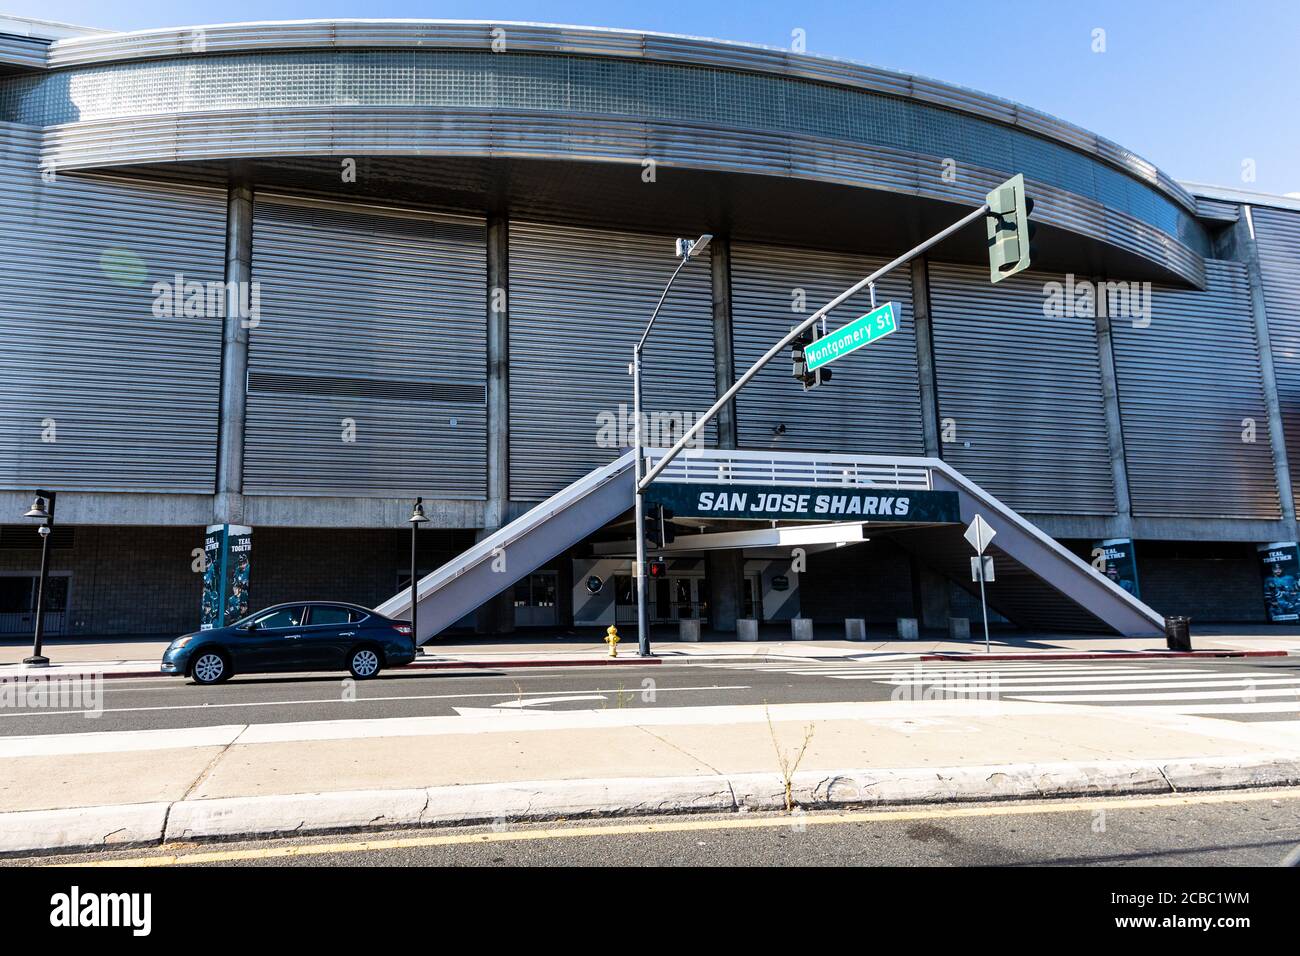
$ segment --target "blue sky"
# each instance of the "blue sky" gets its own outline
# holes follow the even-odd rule
[[[1197,0],[1099,0],[984,3],[748,0],[678,2],[674,0],[560,0],[417,3],[400,0],[373,0],[364,4],[334,0],[232,0],[219,4],[197,0],[135,0],[131,3],[96,0],[0,0],[4,13],[119,29],[270,19],[421,17],[425,18],[526,20],[665,31],[789,47],[794,29],[805,31],[808,52],[844,57],[942,79],[1023,102],[1105,135],[1152,161],[1177,178],[1276,193],[1300,192],[1300,125],[1295,99],[1300,85],[1300,4],[1293,0],[1238,0],[1232,3]],[[1093,52],[1094,30],[1105,30],[1105,52]],[[1254,160],[1255,182],[1243,181],[1243,161]]]

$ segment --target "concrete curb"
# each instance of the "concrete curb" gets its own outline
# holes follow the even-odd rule
[[[776,772],[663,778],[623,778],[544,781],[245,797],[0,813],[0,856],[109,849],[176,842],[220,841],[406,827],[531,823],[562,818],[778,810],[785,808],[784,781]],[[790,781],[795,804],[810,809],[1163,793],[1300,785],[1300,755],[1285,753],[1275,755],[1148,760],[799,772]]]
[[[160,802],[142,804],[0,813],[0,855],[64,848],[71,849],[109,849],[159,843],[165,828],[170,803]]]

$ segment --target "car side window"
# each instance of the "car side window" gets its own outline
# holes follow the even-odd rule
[[[265,629],[278,628],[287,628],[301,626],[304,618],[304,608],[299,607],[281,608],[255,619],[255,623],[261,628]]]
[[[311,626],[327,625],[339,625],[348,624],[352,618],[348,608],[334,606],[311,606],[309,610],[310,616],[308,621]]]

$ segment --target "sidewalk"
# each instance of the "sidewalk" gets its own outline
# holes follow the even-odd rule
[[[993,636],[988,653],[981,637],[965,641],[931,638],[917,640],[873,639],[862,642],[828,639],[809,641],[765,640],[749,643],[714,635],[699,643],[655,640],[653,663],[679,664],[725,660],[875,659],[888,656],[968,655],[972,658],[1007,660],[1023,655],[1043,659],[1071,656],[1168,655],[1163,638],[1043,635],[1005,632]],[[425,654],[409,669],[635,665],[649,663],[638,657],[635,635],[622,640],[617,660],[608,658],[608,649],[598,635],[589,641],[573,637],[524,637],[478,641],[455,638],[425,645]],[[30,645],[11,643],[0,647],[0,677],[22,673],[64,674],[97,673],[108,677],[159,676],[159,662],[168,642],[164,639],[56,639],[46,643],[45,652],[52,662],[49,667],[30,669],[20,663],[30,652]],[[1193,647],[1199,656],[1229,655],[1242,656],[1300,654],[1300,629],[1260,626],[1211,627],[1193,633]]]
[[[318,721],[0,738],[0,853],[423,825],[516,822],[583,815],[785,809],[788,783],[791,800],[804,808],[1131,793],[1171,793],[1200,789],[1300,784],[1300,721],[1235,722],[1146,710],[1003,701],[893,701],[685,707],[621,707],[599,710],[515,713],[473,711],[454,716]],[[806,742],[807,751],[786,780],[778,753],[791,762]]]

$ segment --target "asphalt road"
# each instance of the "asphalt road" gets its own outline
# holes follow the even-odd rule
[[[866,662],[695,663],[598,667],[500,669],[496,671],[392,670],[371,681],[354,682],[345,675],[249,675],[209,688],[171,677],[102,680],[102,714],[92,719],[80,707],[0,706],[0,736],[80,733],[320,720],[456,715],[459,708],[523,707],[552,710],[891,700],[903,695],[946,694],[965,697],[1052,701],[1110,706],[1159,706],[1233,720],[1292,720],[1300,718],[1300,658],[1204,659],[919,664],[910,661]]]
[[[5,862],[9,865],[72,863],[233,866],[642,866],[1066,866],[1277,866],[1300,845],[1300,789],[1165,796],[960,805],[796,814],[745,814],[617,820],[449,830],[414,830],[211,845],[189,845]]]

